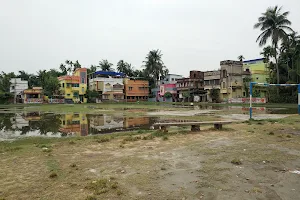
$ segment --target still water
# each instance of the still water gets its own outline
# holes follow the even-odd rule
[[[55,114],[36,112],[25,112],[23,113],[0,113],[0,140],[4,140],[30,136],[62,137],[71,136],[83,136],[108,133],[128,130],[141,129],[149,129],[156,119],[155,117],[126,117],[122,115],[109,115],[103,114],[99,115],[75,113],[71,114]]]

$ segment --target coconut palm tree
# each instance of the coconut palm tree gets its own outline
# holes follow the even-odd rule
[[[124,60],[120,60],[117,64],[117,71],[120,72],[125,73],[126,75],[127,71],[127,64],[128,63],[124,62]]]
[[[145,59],[147,60],[143,61],[145,63],[144,68],[145,66],[145,72],[152,78],[153,78],[155,84],[157,87],[157,84],[161,77],[167,76],[168,70],[164,65],[163,61],[162,60],[162,55],[163,55],[160,50],[156,49],[158,50],[153,50],[148,53]]]
[[[65,61],[66,65],[68,65],[67,70],[69,73],[70,76],[71,74],[71,73],[73,70],[73,65],[74,65],[72,61],[68,60]]]
[[[259,42],[259,46],[264,46],[267,42],[271,38],[272,46],[275,50],[275,55],[274,55],[276,67],[277,75],[277,83],[279,83],[279,75],[278,58],[277,53],[278,43],[288,38],[288,34],[287,31],[294,31],[289,27],[291,23],[287,18],[289,12],[281,12],[282,7],[274,6],[276,7],[271,7],[266,10],[266,12],[262,13],[262,16],[258,18],[258,21],[254,26],[255,29],[259,28],[262,32],[258,37],[256,41],[257,42]]]
[[[75,61],[73,70],[74,71],[79,68],[81,68],[81,65],[77,59],[76,62]]]
[[[271,60],[269,59],[275,56],[275,49],[273,47],[269,46],[265,47],[264,47],[262,52],[260,53],[264,58],[266,63],[267,63]]]
[[[102,71],[114,71],[113,67],[112,69],[113,64],[108,62],[109,61],[105,59],[104,61],[104,59],[101,61],[99,61],[99,66]]]
[[[60,68],[62,75],[66,75],[67,74],[67,70],[66,65],[65,65],[62,63],[61,63],[59,68]]]
[[[239,57],[238,55],[238,60],[242,62],[245,58],[243,57],[245,56],[241,55]]]

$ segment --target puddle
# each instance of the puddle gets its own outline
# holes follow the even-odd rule
[[[3,140],[16,139],[16,138],[32,136],[53,137],[78,136],[83,136],[101,134],[105,134],[115,132],[139,129],[149,129],[152,124],[158,119],[154,117],[129,117],[121,115],[114,115],[100,114],[102,115],[92,114],[73,113],[71,114],[59,114],[35,112],[25,112],[21,113],[0,113],[0,141]]]

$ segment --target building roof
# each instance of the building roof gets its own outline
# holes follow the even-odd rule
[[[127,74],[119,72],[104,71],[97,71],[93,73],[96,75],[100,75],[115,76],[124,76]]]
[[[58,81],[59,79],[60,81],[63,80],[69,80],[78,82],[80,79],[80,77],[78,76],[73,76],[65,75],[67,76],[62,76],[58,77]]]
[[[243,61],[243,63],[246,63],[260,61],[264,61],[264,58],[257,58],[259,59],[255,59]]]

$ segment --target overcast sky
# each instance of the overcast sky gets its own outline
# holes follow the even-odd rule
[[[23,70],[33,73],[41,69],[59,68],[59,65],[67,59],[78,60],[84,67],[88,67],[92,64],[98,64],[99,60],[106,59],[115,65],[121,59],[132,64],[135,68],[140,69],[147,53],[153,49],[160,49],[163,54],[163,60],[171,73],[180,74],[187,76],[190,70],[211,70],[218,69],[220,60],[235,59],[241,54],[247,59],[259,58],[261,50],[255,41],[260,31],[252,29],[254,24],[261,13],[265,11],[267,7],[277,5],[283,6],[284,10],[290,11],[289,18],[292,22],[292,28],[300,33],[300,0],[253,0],[249,1],[237,0],[91,0],[0,0],[0,71],[6,72]]]

